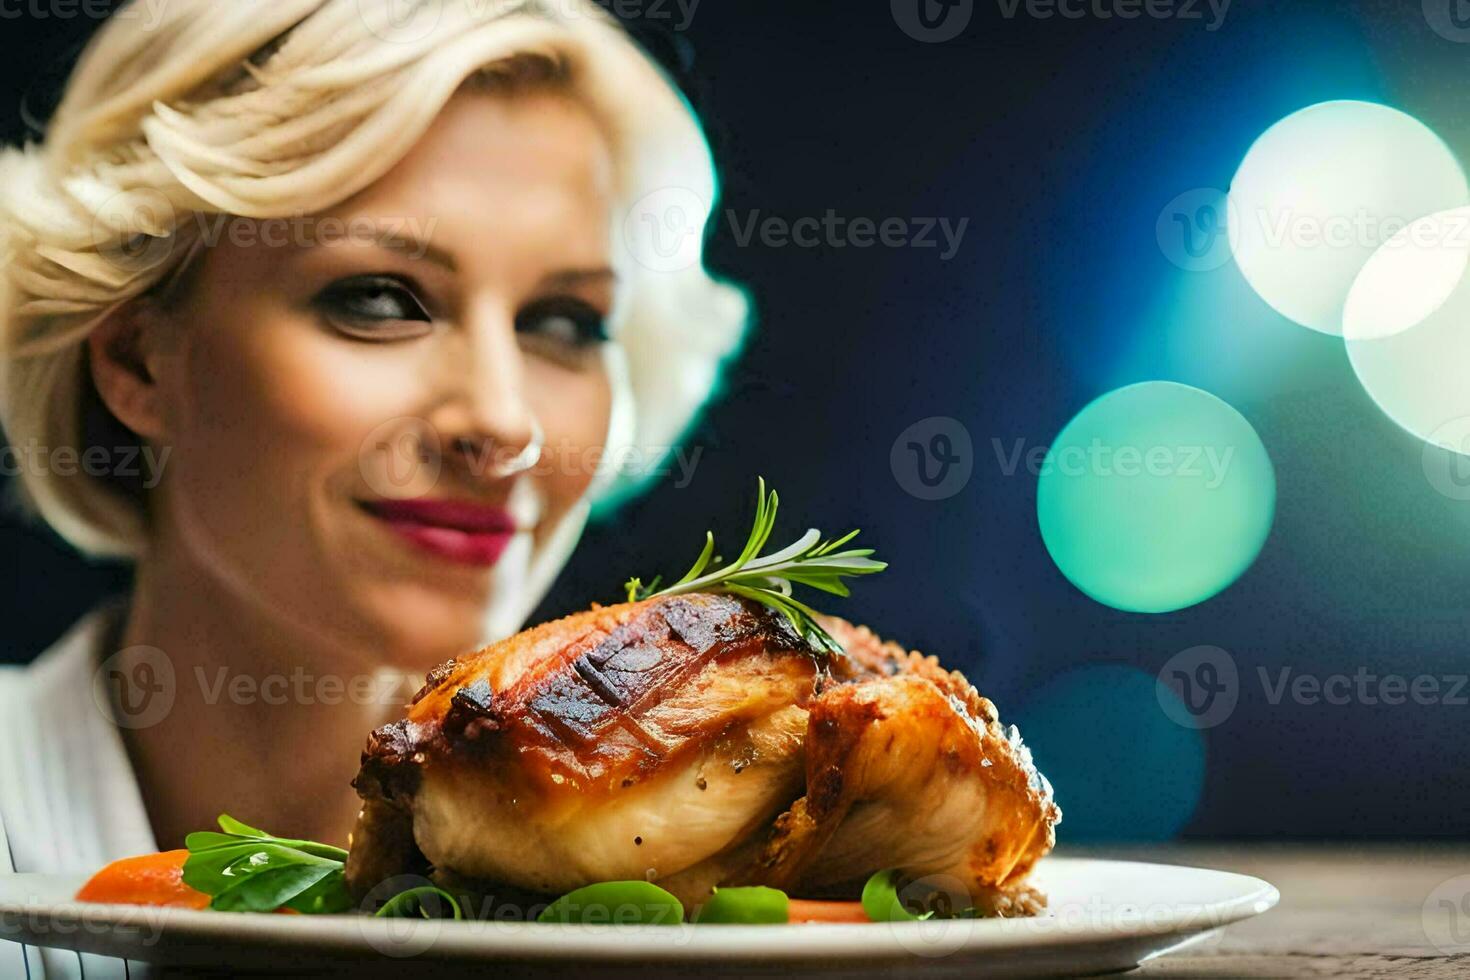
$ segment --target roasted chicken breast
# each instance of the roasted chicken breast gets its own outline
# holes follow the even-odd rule
[[[1027,871],[1052,847],[1059,810],[1014,728],[1002,729],[993,706],[960,675],[838,619],[822,620],[846,653],[817,652],[778,614],[754,602],[721,594],[692,594],[593,609],[540,626],[435,669],[404,719],[372,733],[355,785],[364,802],[347,864],[348,881],[361,893],[394,874],[432,872],[440,879],[552,895],[602,880],[647,879],[696,904],[717,884],[769,884],[799,896],[853,896],[869,874],[893,866],[912,876],[943,875],[962,884],[978,907],[999,915],[1033,912],[1038,900],[1024,884]]]

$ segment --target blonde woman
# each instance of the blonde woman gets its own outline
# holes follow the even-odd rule
[[[91,614],[28,669],[0,673],[0,869],[87,872],[118,856],[172,847],[223,810],[293,836],[342,841],[357,809],[350,782],[366,732],[395,715],[429,666],[519,628],[577,542],[591,503],[626,486],[687,427],[744,332],[744,298],[702,271],[700,237],[716,188],[698,122],[662,74],[594,4],[578,1],[173,0],[145,16],[114,15],[80,59],[43,141],[0,157],[0,417],[9,440],[78,462],[27,467],[22,491],[33,510],[85,554],[131,557],[137,582],[127,601]]]

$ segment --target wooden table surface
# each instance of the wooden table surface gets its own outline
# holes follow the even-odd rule
[[[1228,927],[1200,944],[1147,962],[1137,972],[1116,975],[1154,980],[1327,977],[1470,979],[1470,845],[1296,845],[1243,843],[1236,845],[1171,845],[1165,848],[1088,850],[1064,849],[1061,853],[1195,865],[1255,875],[1274,884],[1281,892],[1281,904],[1265,915]]]

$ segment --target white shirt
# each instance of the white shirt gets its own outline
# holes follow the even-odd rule
[[[115,859],[158,850],[125,745],[108,704],[108,678],[97,676],[107,646],[121,620],[122,607],[102,607],[83,618],[29,667],[0,667],[0,872],[90,874]],[[28,977],[34,980],[74,977],[97,978],[125,976],[123,962],[58,950],[40,950],[0,940],[0,977]],[[131,976],[144,975],[136,966]]]

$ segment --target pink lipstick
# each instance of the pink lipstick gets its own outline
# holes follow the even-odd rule
[[[405,499],[362,502],[364,509],[410,543],[423,550],[455,563],[485,567],[495,565],[518,530],[513,517],[504,508],[470,501],[433,499]]]

